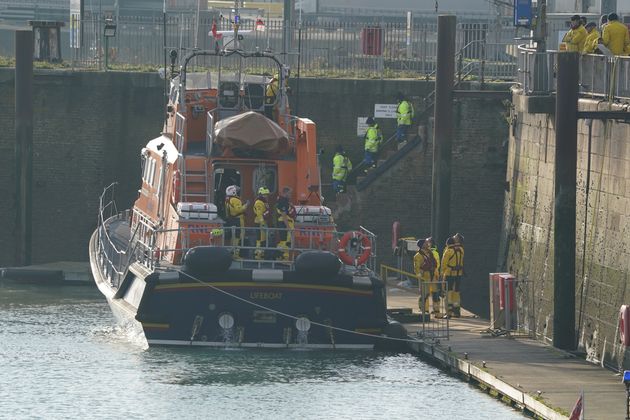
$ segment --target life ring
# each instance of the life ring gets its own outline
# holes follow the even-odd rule
[[[630,347],[630,306],[626,305],[622,305],[620,309],[619,316],[619,334],[620,342],[626,347]]]
[[[344,234],[340,241],[338,251],[338,256],[344,264],[357,266],[365,264],[371,255],[371,242],[368,236],[358,231],[349,231]],[[347,245],[353,239],[361,243],[363,250],[362,254],[355,258],[349,255],[346,249]]]
[[[174,205],[178,203],[180,196],[181,182],[181,178],[179,170],[175,170],[173,174],[172,192],[171,197],[171,203]]]

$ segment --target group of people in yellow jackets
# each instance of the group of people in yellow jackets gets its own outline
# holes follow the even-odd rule
[[[460,287],[461,279],[464,273],[464,237],[459,232],[447,239],[441,259],[437,248],[432,238],[420,239],[417,243],[419,249],[413,258],[414,270],[419,282],[420,295],[419,300],[419,307],[426,313],[432,313],[436,317],[459,317],[461,313],[461,302]],[[446,314],[441,313],[441,297],[446,297]]]
[[[566,46],[566,51],[576,51],[583,54],[602,53],[604,48],[608,50],[614,55],[630,55],[630,36],[628,27],[619,21],[619,17],[615,12],[601,17],[599,31],[595,22],[587,22],[586,18],[575,14],[571,19],[571,28],[564,36],[562,41]]]
[[[366,120],[367,128],[364,137],[364,158],[361,164],[364,168],[364,173],[367,173],[371,168],[375,168],[377,156],[383,142],[383,136],[379,126],[373,117],[368,117]],[[352,170],[352,164],[345,151],[342,145],[338,145],[333,158],[332,182],[334,193],[345,193],[347,177]],[[406,139],[407,134],[414,118],[414,109],[412,103],[408,101],[402,92],[397,92],[396,97],[398,103],[396,112],[397,124],[397,129],[394,135],[399,143],[403,143]]]
[[[239,246],[243,246],[245,238],[245,213],[249,206],[249,201],[243,202],[239,195],[240,187],[236,185],[226,187],[225,210],[226,239],[231,239],[231,244],[234,248],[234,258],[240,258],[240,250]],[[284,187],[276,201],[275,211],[277,220],[276,227],[280,229],[277,247],[283,250],[280,259],[288,260],[289,256],[289,248],[291,244],[291,232],[294,228],[296,209],[290,202],[291,192],[291,187]],[[256,248],[254,254],[255,259],[265,259],[265,250],[269,245],[268,228],[273,225],[273,213],[269,203],[270,190],[263,186],[258,189],[256,198],[253,205],[254,217],[254,222],[257,226],[259,231],[256,242]],[[235,235],[231,234],[233,226],[238,228]]]

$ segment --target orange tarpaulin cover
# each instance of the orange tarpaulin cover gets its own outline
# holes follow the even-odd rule
[[[287,150],[289,142],[289,137],[286,131],[281,128],[278,124],[259,113],[250,111],[223,119],[216,123],[214,131],[214,142],[224,147],[244,149],[254,149],[269,152]]]

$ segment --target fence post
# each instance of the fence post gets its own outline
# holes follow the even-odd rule
[[[463,53],[464,49],[463,49],[459,51],[458,64],[457,75],[458,85],[461,81],[462,77],[463,57]]]

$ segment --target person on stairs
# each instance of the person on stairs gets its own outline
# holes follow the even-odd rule
[[[332,183],[334,192],[338,194],[345,192],[346,182],[348,175],[352,169],[352,164],[350,160],[347,156],[344,149],[342,145],[338,145],[333,160]]]
[[[381,143],[383,139],[382,134],[377,123],[375,121],[373,117],[367,117],[366,123],[368,126],[364,138],[364,142],[365,155],[362,164],[365,168],[363,172],[367,173],[370,168],[376,168],[376,158]]]
[[[232,240],[231,244],[233,248],[233,252],[234,258],[240,258],[240,251],[239,246],[243,246],[245,233],[245,220],[244,215],[249,205],[249,201],[243,203],[238,195],[240,187],[236,185],[231,185],[226,188],[225,210],[226,216],[225,228],[226,233],[225,237]],[[237,229],[233,228],[237,225]]]
[[[439,263],[431,248],[433,244],[433,240],[431,237],[418,240],[417,244],[419,249],[413,259],[415,273],[418,278],[420,294],[419,301],[419,307],[422,312],[426,313],[430,313],[432,308],[434,315],[439,313],[439,304],[440,300],[439,293],[437,286],[437,278],[436,271]],[[431,296],[431,302],[428,300]]]
[[[463,248],[464,237],[459,232],[446,240],[446,246],[443,253],[441,265],[441,273],[443,281],[447,283],[447,290],[448,316],[461,317],[461,302],[460,287],[461,279],[464,274],[464,246]]]
[[[412,124],[412,121],[414,117],[414,109],[412,104],[407,100],[402,92],[398,92],[396,96],[398,104],[396,112],[397,122],[397,129],[395,135],[397,140],[399,144],[406,141],[408,131]]]
[[[264,259],[265,254],[265,250],[260,247],[268,248],[267,237],[267,229],[269,225],[269,221],[271,214],[268,203],[269,189],[265,187],[260,187],[253,207],[255,216],[254,223],[259,227],[259,234],[256,242],[255,259],[259,260]]]

